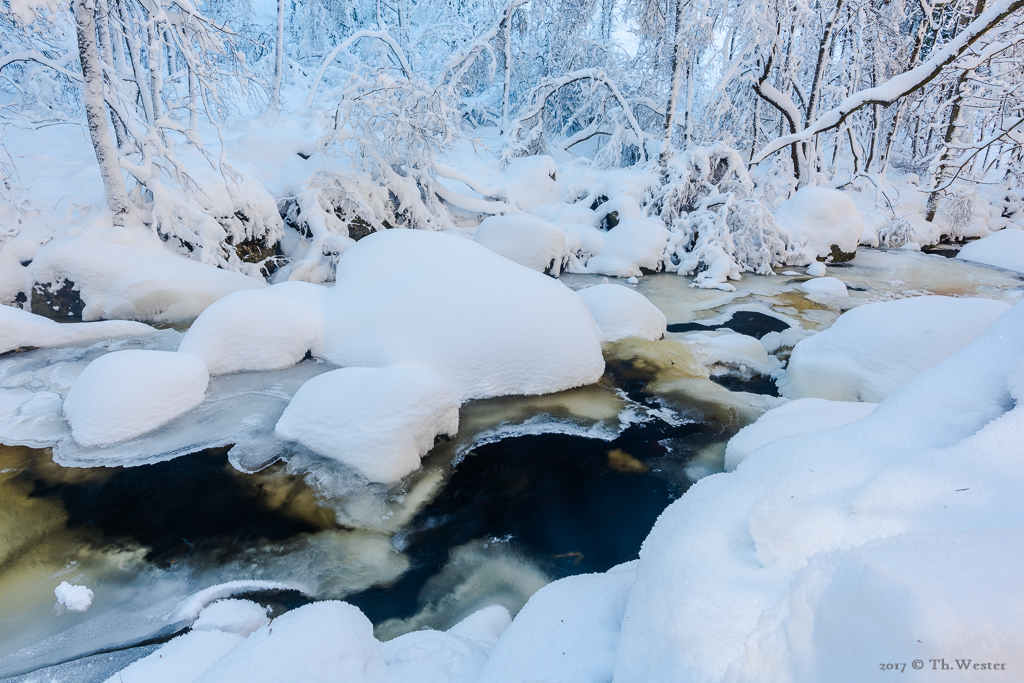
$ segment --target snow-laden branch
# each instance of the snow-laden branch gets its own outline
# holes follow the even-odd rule
[[[303,109],[310,109],[321,81],[328,67],[341,52],[348,49],[359,40],[365,38],[375,38],[381,40],[391,49],[402,68],[406,78],[411,78],[412,70],[402,49],[392,36],[385,31],[362,30],[356,33],[334,48],[320,66],[310,88],[309,94],[303,105]]]
[[[67,70],[63,64],[54,61],[35,51],[25,51],[17,53],[11,54],[0,57],[0,71],[11,63],[27,61],[33,61],[48,67],[76,82],[81,83],[82,79],[81,75]],[[66,62],[71,60],[70,55]]]
[[[962,55],[1005,18],[1024,7],[1024,0],[997,0],[993,4],[930,58],[913,69],[900,74],[877,86],[865,89],[846,98],[836,107],[824,113],[802,131],[777,138],[768,144],[752,158],[751,162],[755,164],[791,144],[808,140],[820,133],[839,127],[852,114],[867,105],[889,105],[921,88],[934,79],[949,65]]]
[[[931,193],[940,192],[950,187],[957,179],[969,163],[982,151],[1004,138],[1014,139],[1013,134],[1016,129],[1024,125],[1024,117],[1020,117],[1007,123],[987,138],[967,147],[967,151],[947,167],[958,169],[948,180],[928,191]]]

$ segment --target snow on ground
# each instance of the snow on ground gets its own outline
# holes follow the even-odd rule
[[[548,393],[597,381],[604,370],[599,331],[581,298],[556,280],[520,266],[463,237],[448,234],[407,230],[389,230],[365,237],[339,259],[336,283],[326,299],[327,318],[324,359],[343,367],[369,367],[405,366],[432,370],[451,384],[460,400],[500,395]]]
[[[780,393],[787,398],[817,397],[834,400],[879,402],[912,377],[959,351],[984,332],[1009,307],[1006,303],[989,299],[924,296],[919,297],[867,304],[846,312],[827,330],[801,341],[794,347],[785,376],[779,382]]]
[[[39,315],[6,305],[0,305],[0,355],[21,348],[49,348],[79,344],[89,344],[93,342],[123,337],[147,335],[156,332],[153,328],[141,323],[130,321],[101,321],[85,323],[59,323]]]
[[[84,446],[103,446],[126,441],[152,431],[203,403],[210,375],[201,360],[189,354],[144,350],[124,350],[101,356],[87,366],[71,387],[62,407],[70,425],[75,441]]]
[[[66,581],[62,581],[54,591],[55,596],[57,600],[57,604],[62,605],[70,612],[84,612],[88,610],[92,603],[94,598],[94,593],[87,586],[70,584]]]
[[[966,244],[957,254],[956,258],[963,260],[1013,271],[1024,274],[1024,230],[1012,229],[1001,230],[980,240]]]
[[[372,482],[395,483],[419,468],[420,458],[431,449],[438,435],[455,435],[458,429],[459,401],[443,379],[430,371],[411,368],[344,368],[319,375],[306,382],[296,393],[276,425],[275,432],[281,438],[299,443],[321,455],[345,463]]]
[[[566,254],[566,234],[556,225],[529,215],[517,214],[515,215],[492,216],[484,220],[477,229],[474,235],[474,241],[501,255],[526,267],[539,272],[550,272],[557,276]]]
[[[788,262],[793,265],[812,263],[816,258],[829,256],[833,244],[846,253],[855,252],[864,228],[864,224],[853,201],[844,192],[813,186],[804,186],[789,199],[781,203],[773,213],[789,246]]]
[[[322,286],[303,282],[286,282],[263,289],[234,292],[213,303],[190,326],[178,350],[202,358],[212,375],[243,371],[260,371],[284,368],[299,362],[310,352],[316,356],[322,355],[323,338],[325,325],[323,303],[328,289]]]
[[[628,287],[609,283],[596,285],[576,291],[583,299],[601,331],[603,341],[611,342],[630,336],[651,340],[659,339],[665,334],[667,322],[665,315],[645,297],[638,292]]]

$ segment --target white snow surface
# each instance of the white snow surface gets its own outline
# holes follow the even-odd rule
[[[967,244],[958,252],[956,258],[963,260],[1022,273],[1024,273],[1024,230],[1008,228],[999,231],[989,236]]]
[[[956,298],[940,296],[918,297],[866,304],[843,313],[831,327],[822,332],[797,343],[793,350],[786,374],[779,382],[780,393],[787,398],[817,397],[833,400],[879,402],[915,375],[956,353],[984,332],[1009,306],[1005,302],[980,298]]]
[[[514,214],[488,217],[479,226],[474,235],[474,241],[503,256],[521,265],[539,272],[550,272],[556,276],[560,271],[562,263],[566,256],[566,233],[555,224],[527,214]]]
[[[817,398],[801,398],[770,410],[763,414],[756,422],[741,429],[728,443],[725,454],[725,470],[734,470],[750,453],[767,444],[787,437],[814,431],[819,431],[841,426],[860,419],[871,413],[878,404],[861,402],[833,401]]]
[[[841,298],[850,296],[849,295],[846,285],[840,280],[834,277],[820,276],[799,284],[798,287],[809,294],[815,294]]]
[[[656,270],[661,266],[670,235],[661,220],[651,218],[638,217],[621,219],[620,223],[606,233],[601,250],[586,262],[586,272],[625,278],[642,275],[641,268]]]
[[[193,630],[171,640],[156,651],[137,661],[107,679],[104,683],[192,683],[200,675],[224,655],[244,641],[242,635],[216,630]]]
[[[92,603],[94,598],[94,592],[86,586],[82,585],[73,585],[66,581],[62,581],[54,591],[57,603],[66,607],[68,611],[75,612],[84,612],[88,610]]]
[[[453,435],[457,432],[460,403],[452,390],[441,377],[430,371],[412,368],[343,368],[319,375],[306,382],[294,396],[275,427],[275,433],[280,438],[297,442],[323,456],[337,460],[351,467],[372,482],[394,483],[419,468],[420,458],[429,451],[438,435]]]
[[[87,344],[98,341],[123,337],[147,335],[156,332],[153,328],[141,323],[130,321],[103,321],[83,323],[60,323],[15,307],[0,304],[0,354],[26,347],[51,348],[79,344]]]
[[[210,631],[217,630],[247,636],[263,626],[269,624],[270,620],[267,616],[267,608],[249,600],[229,598],[213,602],[202,610],[192,626],[194,631]]]
[[[793,265],[813,263],[817,257],[829,256],[832,245],[836,245],[844,252],[855,252],[865,225],[853,200],[841,191],[806,185],[776,208],[774,216],[789,247],[788,262]]]
[[[447,380],[460,400],[504,395],[549,393],[597,381],[605,369],[600,346],[600,332],[581,298],[558,281],[514,263],[461,236],[426,231],[393,229],[371,234],[346,251],[339,260],[336,283],[326,297],[327,321],[324,358],[343,368],[402,366],[429,369]]]
[[[582,289],[577,292],[583,299],[601,331],[603,340],[610,342],[627,337],[637,337],[649,340],[658,340],[665,334],[667,327],[667,320],[665,315],[643,295],[633,289],[620,285],[608,283],[596,285]]]
[[[105,446],[122,442],[152,431],[194,408],[203,402],[210,375],[201,360],[189,354],[161,351],[132,349],[105,354],[90,363],[72,385],[64,401],[63,411],[71,427],[74,440],[84,446]]]
[[[196,319],[187,332],[178,350],[202,358],[212,375],[243,371],[263,371],[283,368],[296,364],[309,352],[316,356],[322,355],[325,322],[323,302],[328,289],[320,285],[297,281],[280,283],[263,289],[234,292],[215,302]]]
[[[808,266],[807,265],[806,271],[807,275],[814,277],[819,277],[824,276],[827,271],[826,263],[816,261]],[[795,273],[787,273],[791,275]],[[783,274],[787,274],[785,271]]]

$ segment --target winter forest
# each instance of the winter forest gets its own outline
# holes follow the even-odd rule
[[[1016,680],[1024,676],[1024,403],[1024,0],[0,0],[0,681],[77,682],[603,683],[914,680]]]

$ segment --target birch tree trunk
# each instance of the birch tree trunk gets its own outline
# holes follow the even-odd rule
[[[278,0],[277,9],[276,43],[275,50],[275,69],[271,95],[267,113],[272,117],[278,117],[280,110],[280,95],[283,72],[283,51],[284,29],[284,18],[285,0]]]
[[[678,0],[676,6],[675,25],[673,35],[674,48],[673,49],[671,87],[668,102],[666,108],[663,143],[659,158],[659,162],[664,170],[670,157],[671,141],[675,119],[676,108],[678,103],[681,77],[686,62],[685,55],[683,24],[684,24],[684,10],[689,0]]]

